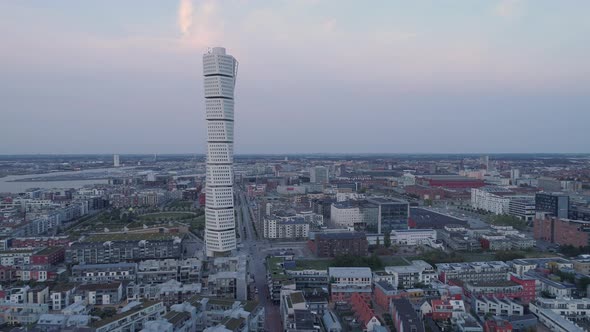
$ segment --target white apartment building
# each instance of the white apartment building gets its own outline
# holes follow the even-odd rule
[[[410,229],[406,230],[391,230],[391,240],[392,244],[408,245],[413,246],[418,245],[422,245],[436,241],[437,237],[436,231],[432,229]]]
[[[372,273],[370,268],[366,267],[329,267],[328,272],[332,285],[343,286],[343,287],[350,286],[370,287],[372,284]]]
[[[430,284],[432,281],[437,279],[437,273],[433,266],[422,260],[413,260],[411,265],[405,266],[387,266],[384,268],[385,272],[393,277],[392,285],[397,288],[413,288],[417,283]]]
[[[516,302],[508,298],[499,299],[494,297],[490,298],[486,297],[480,298],[474,298],[473,306],[477,314],[481,314],[484,315],[488,313],[495,315],[510,316],[515,315],[522,316],[524,313],[524,309],[523,305]]]
[[[309,237],[310,223],[301,218],[281,219],[272,217],[264,219],[264,238],[275,239],[301,239]]]
[[[509,208],[510,198],[504,197],[512,192],[505,188],[490,186],[471,189],[471,204],[473,208],[480,209],[491,212],[495,214],[509,214]]]
[[[534,314],[539,320],[543,324],[547,327],[552,331],[557,332],[582,332],[587,330],[582,328],[578,325],[571,321],[566,317],[568,310],[564,310],[558,309],[556,310],[551,307],[545,308],[543,302],[534,302],[529,304],[529,308],[530,312]],[[566,303],[560,303],[560,307],[561,306],[565,308],[569,305]]]

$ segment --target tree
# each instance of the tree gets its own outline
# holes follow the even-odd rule
[[[386,248],[390,248],[391,246],[391,233],[388,231],[386,231],[384,235],[384,244]]]
[[[381,238],[377,237],[376,242],[376,246],[379,247],[380,245],[380,239]]]
[[[577,286],[579,290],[586,291],[588,286],[589,284],[590,286],[590,277],[583,276],[585,277],[580,278],[577,283]]]
[[[504,261],[510,261],[516,259],[521,259],[526,257],[522,254],[523,253],[512,251],[497,251],[494,256],[495,260]]]

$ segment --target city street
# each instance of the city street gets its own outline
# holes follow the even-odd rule
[[[269,293],[266,276],[266,269],[264,262],[266,254],[265,253],[268,244],[264,241],[258,241],[254,231],[249,208],[249,203],[243,192],[236,190],[236,198],[237,196],[236,209],[241,223],[237,226],[241,228],[246,227],[245,236],[240,243],[244,246],[241,250],[248,253],[250,258],[249,271],[251,276],[255,279],[255,284],[258,291],[258,298],[260,305],[265,308],[265,329],[268,331],[282,331],[282,327],[279,310],[278,306],[273,304],[269,299]]]

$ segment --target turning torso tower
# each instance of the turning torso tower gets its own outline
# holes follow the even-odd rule
[[[206,215],[205,238],[207,256],[211,257],[227,255],[236,248],[236,243],[233,188],[234,92],[238,66],[238,62],[233,56],[226,54],[225,48],[215,47],[203,55],[204,92],[206,108],[207,136],[206,179]]]

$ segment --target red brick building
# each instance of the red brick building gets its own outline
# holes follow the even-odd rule
[[[430,187],[419,185],[411,185],[409,186],[405,186],[404,189],[407,194],[415,195],[421,199],[440,200],[446,198],[446,192],[444,189],[436,187]]]
[[[375,317],[375,312],[371,308],[370,301],[370,297],[364,296],[358,293],[354,293],[351,298],[352,309],[358,322],[360,322],[365,330],[367,328],[367,324],[371,322]]]
[[[545,215],[541,218],[534,219],[534,238],[543,240],[561,245],[572,245],[576,247],[584,247],[590,245],[590,222],[578,220],[562,219],[549,215]]]
[[[368,253],[368,242],[364,233],[353,233],[347,232],[345,233],[332,233],[316,234],[313,240],[308,241],[308,246],[313,253],[319,257],[334,257],[344,255],[366,256]]]
[[[484,180],[455,175],[426,175],[418,177],[417,182],[419,184],[428,186],[433,187],[440,187],[457,189],[478,188],[483,187],[485,184]]]
[[[57,236],[55,237],[31,237],[15,238],[12,240],[11,247],[14,248],[32,248],[55,247],[61,247],[66,246],[70,243],[71,239],[67,236]]]
[[[487,320],[484,324],[484,332],[511,332],[513,331],[513,327],[511,323],[507,321],[503,320]]]
[[[520,276],[514,273],[510,273],[510,281],[511,281],[522,286],[522,290],[520,294],[520,300],[523,304],[527,304],[535,300],[536,296],[536,279],[526,276]]]
[[[402,297],[399,291],[396,290],[392,285],[385,281],[380,281],[375,284],[373,294],[375,303],[385,310],[390,311],[390,305],[391,299],[398,299]]]
[[[11,282],[16,280],[16,269],[12,267],[0,265],[0,282]]]
[[[65,247],[48,247],[31,256],[31,264],[36,265],[50,265],[60,263],[65,260]]]

